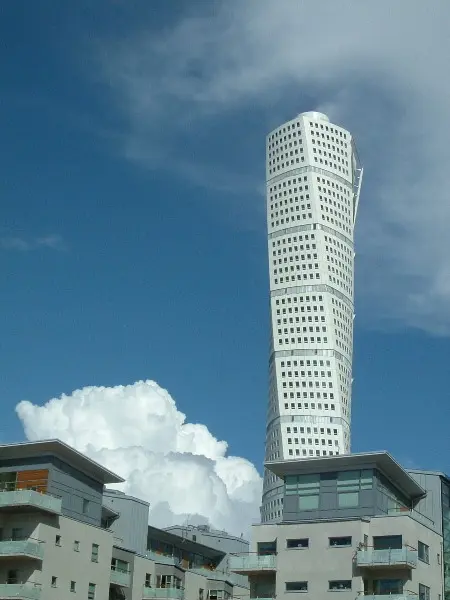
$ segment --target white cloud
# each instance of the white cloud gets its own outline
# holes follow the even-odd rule
[[[243,458],[227,456],[227,443],[216,439],[204,425],[187,423],[185,415],[179,411],[169,393],[152,381],[139,381],[132,385],[111,387],[86,387],[50,400],[43,406],[34,405],[26,400],[17,405],[16,410],[29,440],[59,438],[125,478],[127,482],[119,487],[130,494],[150,501],[150,519],[152,524],[163,526],[179,523],[189,517],[191,522],[209,522],[214,526],[239,534],[247,529],[252,520],[258,518],[261,495],[261,478],[253,465]]]
[[[262,175],[252,160],[270,128],[301,109],[314,108],[311,103],[325,105],[332,118],[354,131],[365,167],[366,178],[362,196],[358,236],[360,311],[374,321],[416,327],[438,334],[450,334],[450,237],[447,232],[450,222],[447,178],[450,130],[448,59],[450,52],[450,3],[446,0],[424,3],[418,0],[365,2],[321,0],[229,0],[212,6],[201,4],[199,9],[209,12],[186,15],[160,33],[138,31],[123,43],[109,46],[104,66],[118,106],[128,120],[125,151],[128,157],[158,167],[175,168],[183,164],[182,174],[201,173],[196,182],[213,183],[217,163],[221,165],[222,181],[227,170],[235,180],[244,173],[255,178],[255,191]],[[193,138],[202,140],[203,150],[197,148],[193,169],[188,168]],[[221,146],[231,147],[241,166],[240,172]],[[224,124],[219,137],[215,134],[218,121]],[[233,128],[233,120],[239,120],[242,129]],[[255,126],[255,113],[262,126]]]

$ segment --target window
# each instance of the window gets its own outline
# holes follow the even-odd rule
[[[18,571],[14,569],[12,570],[8,570],[7,575],[7,584],[17,584],[18,582]]]
[[[298,582],[286,582],[285,587],[286,585],[286,592],[307,592],[308,590],[308,582],[306,581],[300,581]]]
[[[57,578],[56,576],[52,576],[51,579],[51,586],[53,587],[57,587]]]
[[[98,561],[99,546],[100,545],[92,543],[91,557],[91,561],[97,563]]]
[[[315,510],[319,508],[319,495],[312,495],[308,496],[300,496],[299,499],[299,509],[302,510]]]
[[[402,542],[402,535],[392,535],[390,536],[373,536],[373,546],[375,550],[394,549],[401,549],[403,545]]]
[[[287,547],[288,549],[295,548],[308,548],[309,546],[309,539],[307,538],[303,538],[301,539],[287,539]]]
[[[82,504],[82,510],[83,514],[87,514],[89,511],[89,500],[85,499],[83,499]]]
[[[357,507],[359,504],[359,492],[339,492],[338,495],[338,505],[340,508]]]
[[[22,528],[12,528],[12,534],[11,539],[14,541],[23,539],[23,532]]]
[[[73,550],[77,552],[79,552],[80,542],[76,540],[75,540],[73,544]]]
[[[329,539],[329,543],[330,547],[348,547],[352,545],[352,540],[351,536],[345,536],[343,537],[330,537]]]
[[[88,586],[88,600],[95,600],[96,590],[96,584],[94,583],[89,583]]]
[[[70,584],[70,592],[76,592],[76,583],[75,581],[71,581]]]
[[[144,586],[147,588],[150,588],[151,586],[151,575],[150,573],[146,573],[145,576],[145,582]]]
[[[422,561],[429,564],[429,546],[419,541],[418,544],[418,559]]]
[[[204,590],[203,588],[199,588],[198,600],[204,600]]]
[[[55,545],[57,546],[61,546],[61,537],[60,535],[56,535],[55,540]]]
[[[351,590],[352,586],[352,581],[350,580],[331,580],[333,581],[329,581],[329,590],[332,591]]]
[[[430,587],[424,585],[419,583],[419,600],[430,600]]]

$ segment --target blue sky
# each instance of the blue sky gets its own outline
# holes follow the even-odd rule
[[[448,22],[448,4],[437,2],[435,13],[421,13],[420,4],[403,20],[400,8],[392,8],[390,23],[384,21],[382,6],[341,10],[358,22],[347,37],[332,39],[340,25],[322,2],[326,27],[311,58],[306,51],[307,37],[300,35],[304,17],[289,0],[279,3],[279,12],[264,2],[206,4],[178,2],[86,2],[17,0],[1,4],[0,37],[3,41],[0,153],[2,157],[0,251],[3,277],[1,303],[0,391],[3,405],[0,439],[5,442],[23,439],[24,433],[14,407],[24,398],[37,405],[85,386],[118,386],[149,378],[168,390],[190,422],[205,424],[214,436],[229,443],[229,452],[262,466],[267,390],[268,330],[268,285],[264,213],[264,137],[271,128],[305,110],[320,108],[355,134],[365,171],[358,226],[353,411],[353,451],[387,449],[408,466],[450,471],[448,456],[450,321],[449,211],[445,194],[445,139],[450,123],[438,91],[429,84],[448,44],[442,23]],[[424,22],[421,48],[412,50],[419,21]],[[374,32],[379,21],[384,28],[384,43]],[[298,34],[287,25],[298,18]],[[310,2],[303,6],[313,20]]]

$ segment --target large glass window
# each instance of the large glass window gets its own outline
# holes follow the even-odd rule
[[[373,581],[373,586],[375,595],[383,595],[402,594],[404,582],[400,579],[378,579]]]
[[[402,535],[391,535],[389,536],[373,536],[373,546],[375,550],[396,549],[401,549],[403,544],[402,543]]]
[[[338,508],[346,508],[355,507],[359,506],[359,492],[338,492]]]

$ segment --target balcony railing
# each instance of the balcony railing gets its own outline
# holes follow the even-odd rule
[[[175,566],[180,563],[180,559],[177,557],[163,554],[148,550],[146,553],[146,557],[160,564],[172,565]]]
[[[16,489],[14,490],[0,491],[0,509],[4,508],[25,507],[31,507],[36,508],[56,514],[61,514],[61,508],[62,500],[49,494],[29,489]]]
[[[268,554],[260,555],[256,553],[249,553],[245,554],[239,554],[231,555],[229,559],[229,567],[231,571],[243,573],[253,571],[272,571],[276,570],[276,554]]]
[[[407,546],[397,549],[384,549],[380,550],[371,548],[358,550],[356,556],[356,565],[359,567],[370,567],[375,568],[384,567],[396,567],[415,568],[417,565],[417,551]]]
[[[130,587],[131,581],[131,572],[122,570],[115,568],[111,568],[110,575],[110,582],[119,586],[124,587]]]
[[[22,584],[0,584],[0,600],[7,600],[11,599],[18,600],[41,600],[41,586],[35,584],[29,583]]]
[[[21,540],[4,540],[0,541],[0,558],[5,557],[9,558],[14,557],[21,557],[19,556],[34,558],[42,561],[44,552],[42,542],[29,538]]]
[[[405,592],[398,594],[371,595],[367,594],[362,595],[358,596],[357,600],[418,600],[418,596],[416,593],[412,592],[405,591]]]
[[[156,599],[161,599],[163,600],[168,599],[179,600],[183,600],[184,596],[184,588],[163,587],[165,588],[144,587],[143,598]]]

